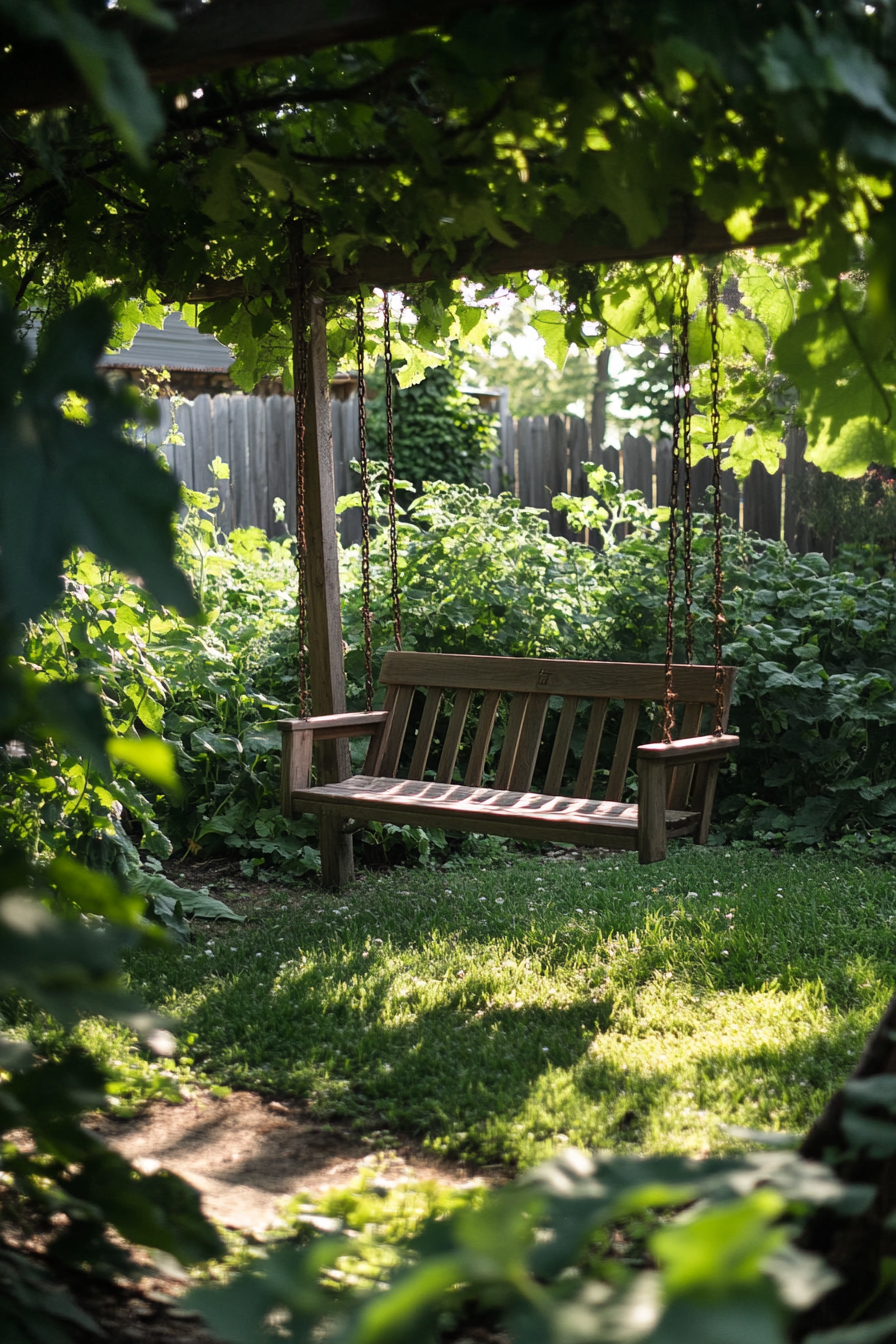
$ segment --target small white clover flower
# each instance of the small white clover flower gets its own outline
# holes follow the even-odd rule
[[[496,898],[496,902],[495,903],[499,905],[504,904],[504,898]]]

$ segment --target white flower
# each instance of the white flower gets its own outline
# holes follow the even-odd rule
[[[260,958],[263,954],[260,952],[255,954],[256,956],[256,958]]]
[[[214,957],[214,950],[206,948],[204,954],[208,957]]]
[[[496,898],[496,904],[500,905],[504,903],[504,898]]]
[[[547,1053],[549,1052],[549,1047],[545,1046],[546,1047],[542,1047],[542,1052]]]
[[[579,908],[575,908],[575,912],[579,914],[584,914],[584,913],[583,909]]]

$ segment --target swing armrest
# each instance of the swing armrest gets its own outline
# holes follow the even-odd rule
[[[337,738],[364,736],[370,734],[387,721],[389,715],[387,711],[362,711],[316,716],[305,719],[292,718],[278,721],[277,726],[285,737],[291,733],[311,732],[315,741]]]
[[[679,740],[668,743],[661,742],[645,744],[637,748],[637,757],[639,761],[659,763],[671,767],[681,764],[692,764],[704,761],[718,760],[725,757],[729,751],[739,746],[739,737],[731,734],[709,735]]]
[[[305,719],[287,719],[278,721],[277,725],[282,734],[281,779],[281,810],[283,817],[292,818],[292,795],[294,791],[309,788],[310,782],[313,742],[331,739],[373,735],[381,732],[390,716],[387,710],[316,716]]]

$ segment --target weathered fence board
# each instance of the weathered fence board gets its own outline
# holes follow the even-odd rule
[[[161,445],[173,473],[193,489],[206,492],[214,483],[209,465],[216,456],[229,466],[231,480],[217,482],[222,501],[221,524],[226,530],[256,525],[272,536],[295,530],[294,404],[291,396],[250,397],[236,393],[211,397],[205,394],[177,407],[174,418],[184,443],[171,443],[172,418],[170,402],[161,400],[159,425],[148,432],[149,440]],[[593,438],[587,422],[579,417],[556,415],[518,419],[505,415],[499,420],[499,453],[483,465],[481,476],[493,495],[509,489],[525,506],[547,511],[553,535],[572,536],[564,516],[549,508],[551,496],[558,493],[587,494],[586,462],[595,462],[620,477],[625,490],[638,489],[651,506],[668,503],[671,481],[671,444],[664,438],[654,445],[648,438],[625,435],[621,450]],[[813,469],[805,462],[806,435],[801,429],[788,433],[781,469],[772,475],[756,463],[741,487],[729,470],[722,475],[722,507],[735,523],[769,538],[782,538],[792,550],[821,549],[821,543],[800,519],[801,483]],[[335,487],[337,497],[357,491],[359,477],[349,464],[359,456],[356,398],[332,402]],[[708,457],[692,464],[691,493],[694,507],[707,508],[713,468]],[[339,530],[345,545],[360,540],[360,510],[351,508],[340,517]],[[285,520],[276,520],[274,499],[285,501]],[[681,476],[678,499],[684,503],[684,480]]]
[[[622,479],[623,487],[626,491],[635,490],[640,491],[648,505],[654,506],[654,477],[652,455],[652,444],[647,437],[637,437],[627,434],[622,443]]]
[[[781,540],[781,529],[782,475],[780,470],[772,476],[761,463],[754,462],[743,488],[743,526],[745,530],[754,531],[764,538]]]

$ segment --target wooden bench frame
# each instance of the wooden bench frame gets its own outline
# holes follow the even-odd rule
[[[638,804],[621,802],[643,703],[663,704],[666,671],[662,665],[401,652],[385,655],[380,680],[387,690],[383,710],[279,721],[283,739],[280,809],[287,818],[313,812],[353,830],[369,820],[637,850],[641,864],[665,859],[668,838],[689,835],[700,845],[706,842],[719,769],[729,751],[740,744],[736,735],[699,735],[703,717],[715,704],[715,674],[712,666],[674,666],[673,691],[682,710],[674,742],[649,742],[637,747]],[[311,786],[312,752],[316,742],[369,735],[371,739],[362,774],[321,786]],[[623,701],[623,711],[604,801],[590,799],[609,702]],[[559,794],[580,701],[591,701],[591,712],[573,797]],[[530,791],[550,700],[554,695],[564,699],[542,794]],[[511,696],[503,743],[492,787],[483,788],[482,778],[502,696]],[[463,785],[452,782],[467,718],[476,692],[484,694]],[[396,779],[415,693],[421,688],[427,692],[406,781]],[[428,762],[445,692],[455,697],[434,773]],[[724,668],[723,730],[727,723],[736,670]]]

